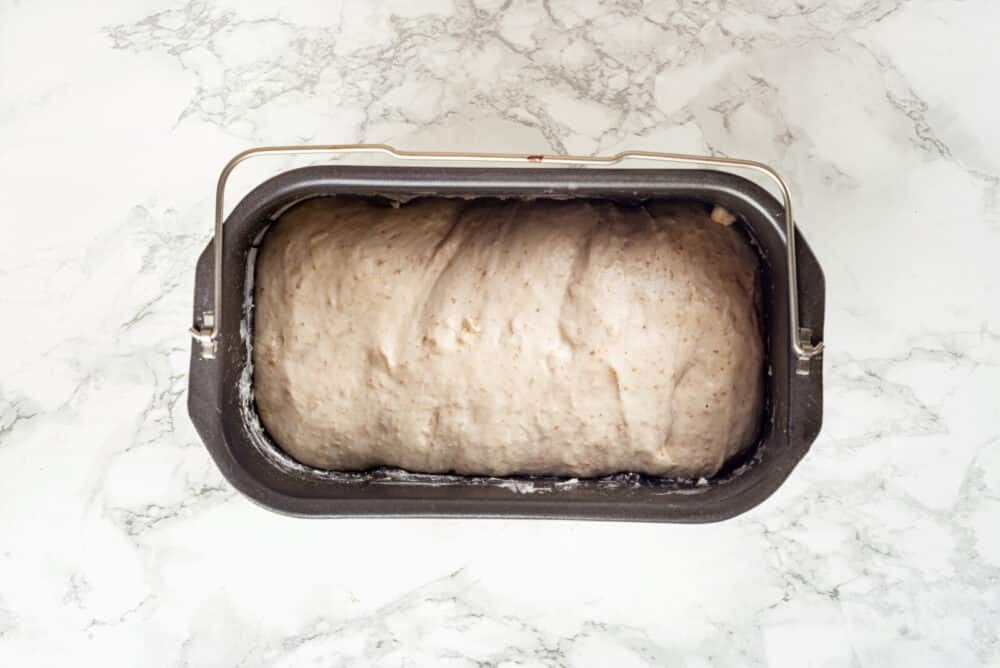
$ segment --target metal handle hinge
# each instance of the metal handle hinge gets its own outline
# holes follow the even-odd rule
[[[216,333],[214,313],[211,311],[202,312],[201,325],[195,324],[190,331],[193,339],[200,345],[201,351],[201,357],[204,359],[214,359],[216,351]]]
[[[799,336],[803,353],[797,356],[796,371],[797,375],[810,375],[810,361],[822,352],[823,348],[822,342],[816,344],[812,343],[813,332],[811,328],[803,327],[799,327]]]

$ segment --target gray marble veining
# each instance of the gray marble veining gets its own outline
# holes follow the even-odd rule
[[[183,2],[143,1],[132,3],[0,3],[0,472],[0,665],[396,665],[955,666],[1000,664],[1000,135],[995,66],[1000,5],[992,0],[763,0],[569,1]],[[510,521],[303,521],[273,515],[255,507],[227,487],[187,420],[185,399],[193,263],[210,236],[214,181],[224,160],[245,147],[273,143],[362,141],[419,149],[600,153],[637,148],[751,157],[775,165],[792,184],[800,224],[824,267],[828,284],[825,427],[813,450],[784,487],[760,508],[725,524],[694,527]],[[279,159],[242,171],[232,199],[269,173],[302,162]]]

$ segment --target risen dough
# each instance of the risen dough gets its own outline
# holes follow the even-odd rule
[[[395,207],[379,201],[340,197],[314,199],[292,208],[266,236],[256,265],[254,383],[257,405],[267,430],[284,450],[303,463],[324,469],[357,470],[386,465],[414,471],[501,475],[515,473],[590,476],[626,471],[681,477],[709,476],[754,440],[762,413],[763,352],[755,298],[757,257],[736,229],[711,222],[708,207],[696,203],[654,202],[634,206],[594,200],[530,201],[420,199]]]

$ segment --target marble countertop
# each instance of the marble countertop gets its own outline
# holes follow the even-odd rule
[[[265,3],[142,0],[128,3],[0,3],[0,665],[383,665],[960,666],[1000,664],[1000,106],[995,69],[1000,6],[995,0],[746,0],[586,1],[466,0]],[[774,497],[737,520],[703,526],[521,521],[368,520],[310,521],[277,516],[251,504],[224,482],[189,422],[185,405],[193,263],[209,240],[215,180],[224,161],[244,147],[277,143],[389,142],[403,148],[599,153],[638,148],[748,157],[775,165],[791,183],[799,224],[825,269],[828,290],[825,427],[811,452]],[[243,171],[233,197],[268,174],[303,162],[279,159]]]

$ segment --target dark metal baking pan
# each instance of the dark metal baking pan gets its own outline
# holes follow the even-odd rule
[[[298,516],[449,516],[683,522],[716,522],[743,513],[773,494],[805,454],[820,430],[822,414],[822,356],[803,360],[792,345],[789,323],[789,285],[784,209],[768,192],[744,178],[718,171],[679,169],[553,169],[526,165],[518,168],[466,168],[323,166],[294,169],[270,179],[245,196],[224,223],[219,301],[213,302],[213,244],[209,244],[197,263],[194,303],[195,323],[217,303],[226,313],[214,335],[214,358],[205,358],[193,344],[190,367],[189,410],[192,421],[222,473],[233,486],[263,507]],[[252,395],[252,283],[257,246],[270,224],[292,204],[314,197],[340,194],[406,198],[420,195],[514,197],[584,197],[628,201],[648,199],[686,199],[721,205],[736,215],[762,257],[766,351],[769,366],[764,426],[757,442],[743,458],[710,480],[684,481],[629,474],[594,479],[518,476],[498,478],[414,474],[386,469],[360,473],[325,472],[294,462],[271,440],[258,419]],[[797,269],[799,325],[822,341],[824,308],[824,279],[814,254],[796,231],[795,257]]]

